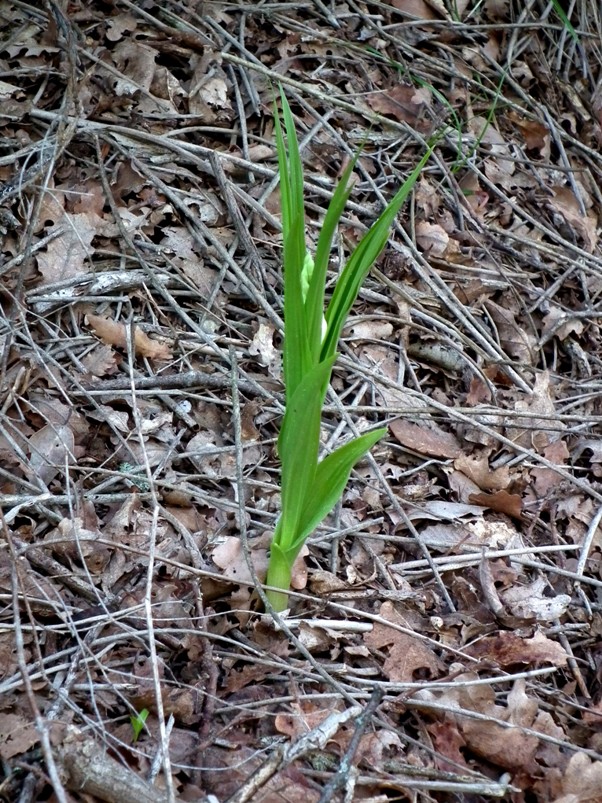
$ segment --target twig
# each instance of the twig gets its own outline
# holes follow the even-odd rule
[[[68,726],[66,735],[61,745],[56,748],[56,755],[66,787],[76,793],[89,795],[107,803],[172,803],[175,799],[166,792],[149,784],[126,766],[107,755],[106,750],[97,745],[95,741],[87,737],[75,727]]]
[[[239,791],[228,799],[225,803],[246,803],[279,771],[313,750],[323,750],[339,729],[344,723],[359,716],[363,710],[357,706],[352,706],[344,711],[331,713],[323,722],[291,744],[286,746],[279,746],[265,763],[250,777]]]
[[[363,734],[372,716],[376,711],[383,697],[383,690],[376,688],[372,693],[369,703],[356,720],[353,735],[338,768],[337,772],[323,790],[318,803],[329,803],[335,794],[349,779],[353,760]]]
[[[161,680],[153,615],[153,585],[156,560],[157,534],[160,506],[156,493],[153,475],[146,447],[146,442],[143,436],[142,417],[136,398],[135,387],[135,378],[133,372],[133,331],[129,326],[128,349],[128,366],[130,370],[130,376],[132,399],[132,410],[136,429],[140,438],[143,462],[152,498],[152,516],[148,546],[149,554],[144,597],[144,607],[147,630],[149,655],[153,681],[160,739],[160,750],[162,754],[162,763],[168,799],[171,803],[176,800],[172,774],[169,747],[169,737],[166,725]]]
[[[134,390],[154,390],[205,389],[220,390],[231,389],[231,380],[227,374],[210,374],[200,371],[190,371],[179,374],[161,374],[153,376],[139,376],[134,379]],[[74,395],[83,395],[100,396],[118,391],[132,390],[132,383],[128,377],[114,379],[105,379],[97,385],[85,384],[85,395],[80,391],[75,391]],[[251,395],[272,399],[275,397],[259,383],[251,380],[240,380],[238,384],[240,390]]]
[[[52,783],[54,793],[59,803],[68,803],[64,788],[60,778],[51,745],[49,729],[47,722],[40,712],[28,672],[25,651],[19,601],[19,589],[24,587],[20,574],[21,566],[8,528],[4,519],[0,513],[0,523],[4,537],[7,541],[12,563],[11,572],[15,641],[18,665],[27,697],[35,723],[35,727],[40,740],[48,774]],[[34,621],[29,606],[29,600],[24,600],[30,619]]]

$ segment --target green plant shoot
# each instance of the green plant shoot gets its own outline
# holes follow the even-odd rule
[[[149,709],[143,709],[135,715],[130,716],[130,721],[133,733],[132,741],[135,743],[138,739],[144,727],[146,721],[149,714]]]
[[[293,563],[310,534],[333,509],[342,496],[353,466],[387,431],[383,428],[368,432],[348,442],[319,461],[321,413],[337,351],[337,345],[348,314],[369,271],[386,244],[392,224],[430,156],[431,147],[355,248],[340,274],[329,302],[325,308],[325,287],[333,238],[351,191],[350,178],[359,154],[347,166],[328,206],[313,256],[306,249],[302,165],[293,117],[285,95],[281,88],[283,125],[276,109],[275,126],[279,168],[283,235],[284,325],[283,363],[285,391],[285,410],[278,441],[278,449],[281,462],[281,514],[273,534],[266,583],[278,590],[267,591],[268,600],[277,612],[286,610]]]

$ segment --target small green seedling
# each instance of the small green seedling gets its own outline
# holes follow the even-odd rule
[[[133,736],[132,741],[135,743],[138,739],[143,729],[149,714],[149,709],[144,709],[135,715],[131,715],[130,718],[131,725],[133,732]]]
[[[293,563],[310,534],[332,510],[342,496],[353,466],[387,431],[383,428],[368,432],[348,442],[319,461],[321,412],[337,353],[337,344],[348,314],[370,269],[386,244],[392,224],[430,156],[430,148],[379,217],[360,241],[344,266],[325,310],[325,291],[329,259],[334,235],[351,191],[350,178],[359,154],[350,162],[335,190],[324,219],[314,255],[309,254],[306,248],[302,166],[294,122],[286,97],[281,89],[284,130],[276,109],[275,125],[279,167],[283,236],[284,306],[284,329],[283,361],[285,392],[285,410],[278,441],[278,449],[281,462],[281,514],[273,534],[266,583],[276,589],[267,592],[268,600],[277,612],[286,610]]]

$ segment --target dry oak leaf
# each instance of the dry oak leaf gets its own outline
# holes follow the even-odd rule
[[[106,344],[125,349],[127,348],[127,332],[124,324],[101,316],[87,314],[87,321],[94,330],[97,336]],[[137,356],[160,360],[170,360],[173,356],[171,351],[167,345],[150,339],[140,328],[134,327],[134,347]]]
[[[588,251],[592,254],[598,242],[597,233],[598,220],[594,213],[590,211],[583,215],[580,205],[572,189],[566,185],[561,187],[553,187],[554,197],[549,204],[562,215],[567,223],[583,240]]]
[[[40,739],[33,722],[27,722],[22,716],[15,714],[8,714],[4,713],[2,717],[2,731],[0,734],[0,755],[3,760],[7,761],[16,756],[26,752]]]
[[[453,434],[444,431],[435,426],[427,426],[415,424],[406,419],[394,421],[390,425],[390,430],[398,441],[404,446],[422,454],[445,458],[458,458],[461,454],[461,446]]]
[[[506,490],[501,490],[494,493],[488,493],[472,494],[469,498],[469,503],[482,506],[517,519],[521,519],[522,511],[522,501],[520,496],[515,494],[509,494]]]
[[[369,93],[366,97],[366,102],[373,111],[392,117],[401,122],[406,122],[416,127],[424,129],[424,125],[421,126],[421,119],[424,114],[425,109],[431,105],[432,99],[429,91],[426,87],[418,88],[410,85],[398,84],[382,91]]]
[[[583,753],[576,753],[571,758],[566,769],[562,784],[563,795],[555,799],[552,803],[597,803],[601,800],[602,780],[602,761],[593,761]]]
[[[449,235],[440,224],[432,224],[425,221],[420,221],[416,227],[416,240],[419,246],[426,252],[433,256],[444,256],[450,241]]]
[[[454,461],[454,467],[463,473],[484,491],[497,491],[506,489],[510,482],[510,474],[507,465],[494,470],[490,469],[487,455],[475,456],[462,455]]]
[[[416,676],[417,672],[426,670],[430,678],[437,678],[444,670],[444,666],[432,649],[428,646],[417,636],[401,632],[380,622],[375,622],[373,630],[364,635],[364,642],[367,647],[379,650],[388,647],[388,655],[383,665],[383,672],[391,682],[414,682],[422,678]],[[391,602],[387,601],[381,607],[379,616],[392,623],[407,627],[407,623],[397,611]]]
[[[518,664],[539,665],[546,663],[559,667],[564,667],[567,663],[567,653],[558,643],[537,632],[530,638],[523,638],[518,633],[509,631],[501,631],[497,635],[484,638],[466,648],[465,652],[473,657],[492,661],[502,667],[510,666]]]
[[[38,253],[37,258],[38,268],[43,277],[42,285],[69,279],[88,272],[90,268],[89,257],[96,251],[91,245],[92,241],[97,233],[99,225],[103,220],[93,213],[72,214],[66,212],[49,231],[50,235],[56,227],[61,231],[49,244],[45,252]]]

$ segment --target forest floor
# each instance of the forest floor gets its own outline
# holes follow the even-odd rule
[[[21,802],[176,801],[287,803],[510,800],[516,803],[593,803],[602,799],[602,341],[600,327],[602,296],[602,20],[598,3],[438,0],[246,2],[8,0],[0,4],[0,530],[0,800]],[[354,187],[331,260],[332,275],[435,138],[438,143],[354,307],[344,334],[323,419],[324,453],[359,430],[384,424],[389,433],[354,470],[342,502],[310,539],[295,569],[289,612],[277,622],[260,608],[252,574],[264,579],[270,538],[280,507],[276,440],[283,407],[280,201],[274,137],[274,102],[280,82],[293,109],[305,169],[308,248],[314,248],[323,212],[341,171],[361,145]]]

